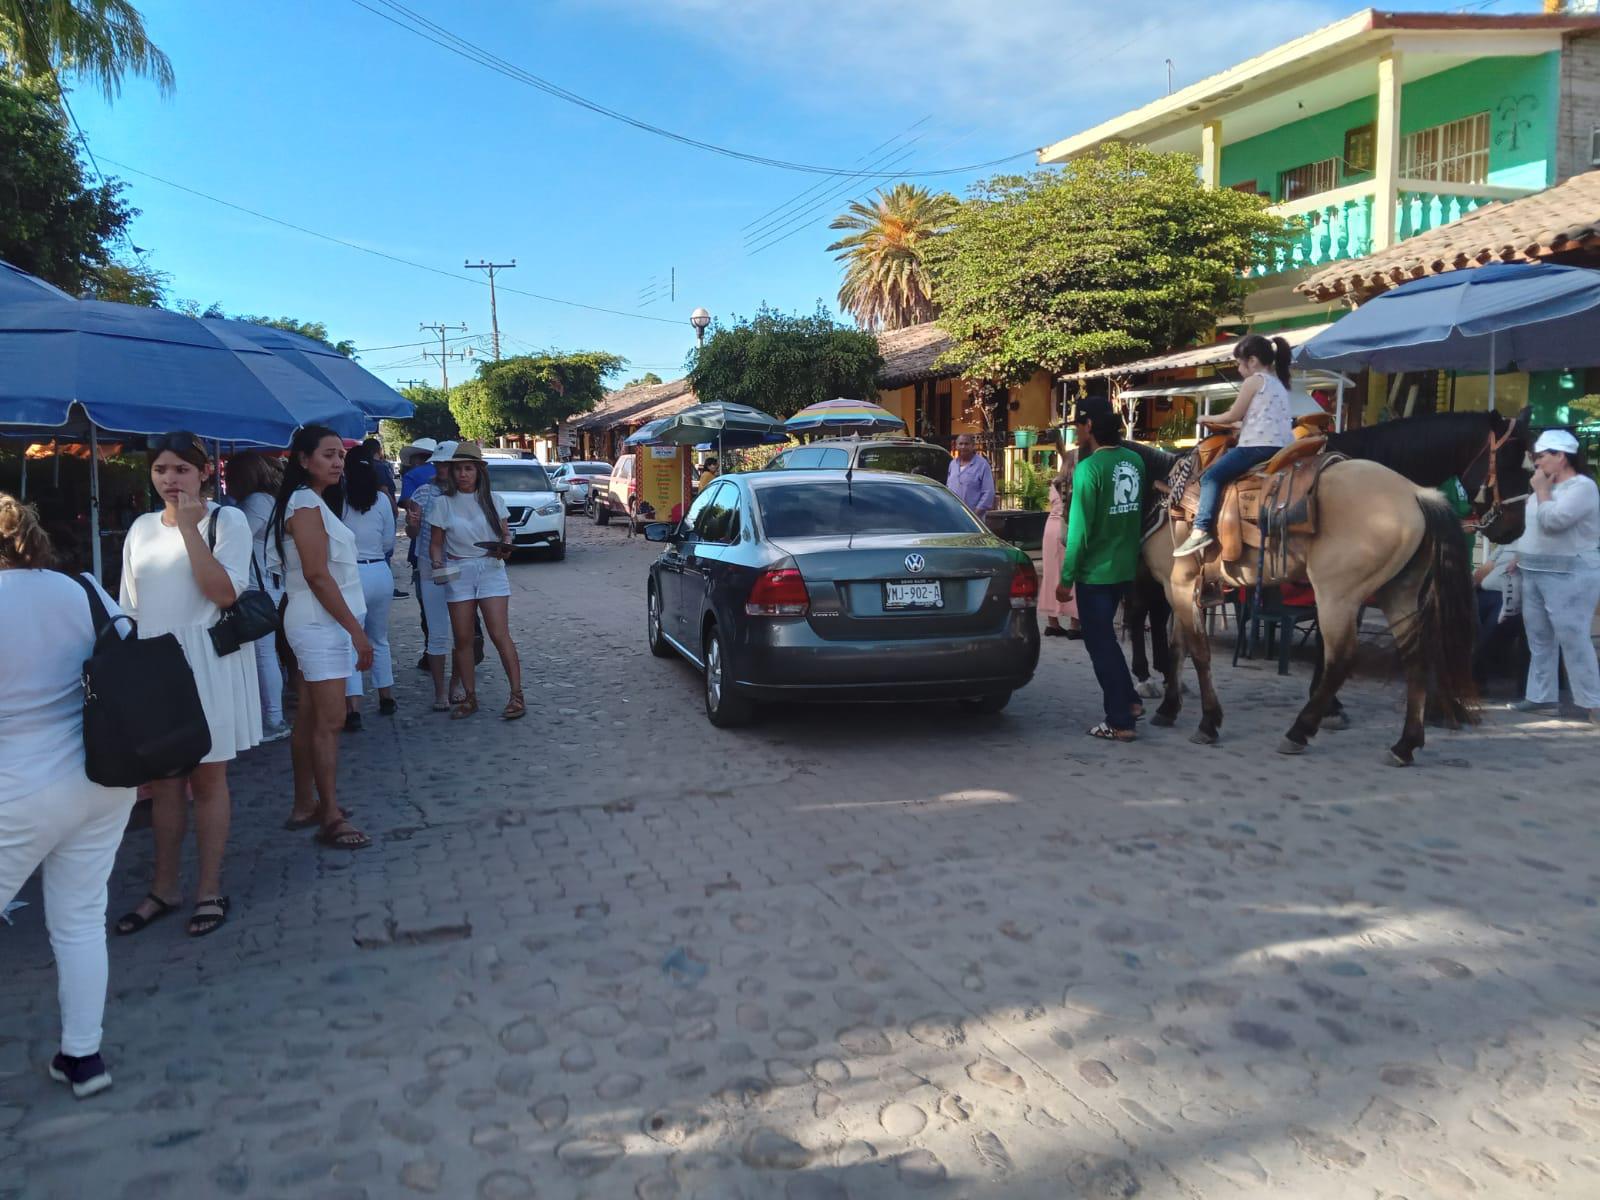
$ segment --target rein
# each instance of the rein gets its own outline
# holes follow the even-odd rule
[[[1487,454],[1488,460],[1486,480],[1480,491],[1480,496],[1486,491],[1489,495],[1491,502],[1491,512],[1503,507],[1499,488],[1497,456],[1500,450],[1516,431],[1516,424],[1513,420],[1507,427],[1506,431],[1497,437],[1491,428],[1488,434],[1484,445],[1463,470],[1463,475],[1473,467],[1480,458]]]

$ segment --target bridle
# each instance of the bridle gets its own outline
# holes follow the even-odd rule
[[[1478,460],[1487,454],[1487,471],[1485,483],[1479,490],[1480,499],[1486,491],[1491,501],[1490,511],[1496,511],[1503,506],[1498,477],[1498,453],[1517,431],[1516,421],[1509,423],[1504,433],[1497,436],[1491,428],[1487,435],[1485,444],[1462,471],[1463,477],[1473,468]]]

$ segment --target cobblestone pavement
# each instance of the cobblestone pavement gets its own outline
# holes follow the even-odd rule
[[[80,1104],[43,1073],[55,1036],[54,982],[34,884],[14,929],[0,928],[0,1196],[52,1197],[786,1197],[1500,1197],[1600,1195],[1600,954],[1594,806],[1600,739],[1572,727],[1493,712],[1478,733],[1435,733],[1413,771],[1380,764],[1398,724],[1398,689],[1377,680],[1348,689],[1354,725],[1291,761],[1272,752],[1308,677],[1222,667],[1226,747],[1198,751],[1180,730],[1151,730],[1133,747],[1089,741],[1094,682],[1080,643],[1047,640],[1040,675],[1001,718],[971,718],[952,707],[782,710],[747,732],[712,731],[689,668],[645,653],[641,585],[651,547],[582,524],[567,562],[517,565],[513,614],[531,683],[529,719],[504,726],[499,669],[485,672],[485,713],[464,724],[427,712],[409,599],[395,606],[402,709],[344,740],[346,800],[378,845],[350,856],[279,830],[288,805],[288,748],[258,749],[236,767],[231,922],[209,940],[189,941],[178,918],[114,943],[106,1048],[116,1088]],[[113,915],[144,891],[149,833],[131,833],[113,880]]]

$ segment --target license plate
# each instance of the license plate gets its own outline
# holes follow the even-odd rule
[[[943,608],[941,583],[937,580],[927,581],[885,582],[885,605],[885,610]]]

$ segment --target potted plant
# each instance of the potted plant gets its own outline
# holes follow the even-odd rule
[[[1039,430],[1037,426],[1022,426],[1013,430],[1014,447],[1021,449],[1028,449],[1034,446],[1037,442]]]

